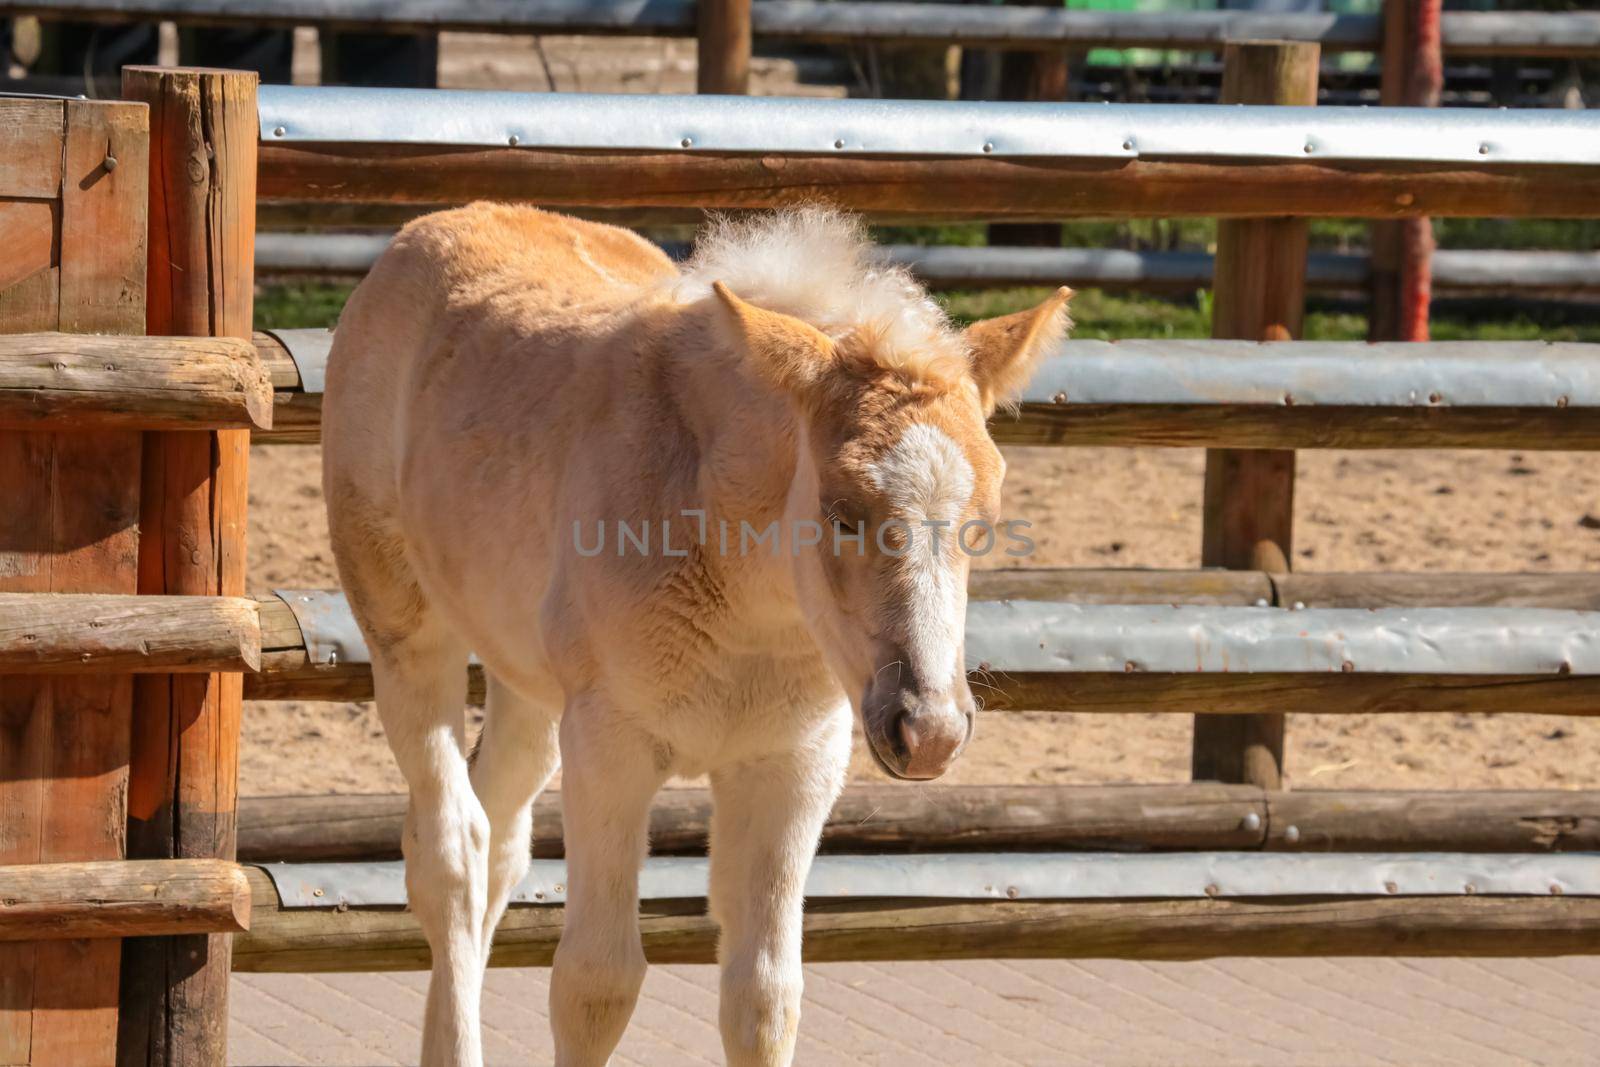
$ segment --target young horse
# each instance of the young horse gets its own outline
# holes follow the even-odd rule
[[[963,629],[970,530],[997,522],[1003,466],[984,419],[1026,377],[1035,358],[1064,334],[1066,289],[1035,310],[955,330],[905,273],[877,265],[857,224],[819,207],[713,227],[684,271],[630,232],[529,209],[479,204],[408,225],[351,298],[336,335],[325,396],[325,488],[340,576],[372,654],[379,714],[411,794],[404,839],[409,899],[434,953],[421,1062],[478,1065],[480,987],[494,929],[528,863],[532,801],[561,763],[568,876],[565,928],[554,963],[550,1006],[558,1066],[604,1065],[620,1038],[644,977],[636,900],[651,798],[667,777],[709,774],[713,798],[710,910],[720,927],[721,1029],[730,1064],[789,1064],[800,1011],[802,889],[823,823],[845,777],[854,705],[876,762],[897,779],[937,778],[970,739],[975,708],[963,671]],[[465,667],[475,651],[488,678],[487,719],[472,759],[465,754]]]

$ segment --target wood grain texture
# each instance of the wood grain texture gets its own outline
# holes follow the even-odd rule
[[[255,346],[233,338],[119,338],[53,333],[0,336],[0,426],[11,428],[112,428],[186,430],[224,427],[271,428],[272,384],[257,359]]]
[[[748,92],[752,44],[750,0],[698,0],[696,7],[697,31],[697,92],[701,94],[726,94],[743,95]]]
[[[260,638],[257,605],[250,599],[74,594],[0,593],[0,671],[33,674],[84,674],[88,673],[254,671],[260,664]]]
[[[1218,223],[1212,337],[1282,342],[1302,335],[1309,223],[1302,218],[1224,220]],[[1206,457],[1201,565],[1242,569],[1270,565],[1286,571],[1292,557],[1294,458],[1292,451],[1211,450]],[[1320,47],[1312,42],[1230,42],[1224,50],[1222,104],[1315,105]],[[1281,714],[1260,718],[1206,718],[1195,722],[1192,750],[1193,778],[1252,783],[1268,789],[1281,788],[1285,721]]]
[[[63,146],[66,102],[59,99],[0,98],[0,198],[27,198],[53,200],[61,197]]]
[[[1300,407],[1280,405],[1154,405],[1024,404],[1015,415],[999,414],[988,424],[993,439],[1000,444],[1096,447],[1200,447],[1226,449],[1514,449],[1524,451],[1600,450],[1600,410],[1587,408],[1343,407]],[[252,430],[253,444],[318,444],[321,439],[321,394],[301,392],[292,365],[274,361],[268,368],[275,384],[271,430]]]
[[[1266,848],[1287,851],[1378,851],[1431,850],[1473,852],[1520,852],[1593,851],[1600,847],[1600,791],[1589,790],[1479,791],[1298,791],[1267,794]]]
[[[249,928],[251,890],[243,869],[234,863],[213,860],[121,861],[0,865],[0,941],[47,939],[96,939],[216,931],[238,932]]]
[[[1082,850],[1256,848],[1266,839],[1266,812],[1264,794],[1252,787],[1200,783],[1168,786],[953,786],[932,794],[891,784],[850,786],[837,802],[823,832],[821,849],[842,852],[895,852],[1042,849]],[[406,797],[388,796],[245,798],[240,805],[240,858],[254,863],[398,859]],[[667,789],[658,794],[650,813],[651,854],[705,854],[709,833],[711,803],[708,789]],[[545,859],[563,856],[560,793],[544,793],[535,804],[534,855]],[[1253,831],[1245,821],[1252,813],[1259,819]]]
[[[261,145],[260,195],[283,200],[355,203],[460,203],[483,198],[558,207],[765,209],[824,201],[880,219],[1056,219],[1076,217],[1405,217],[1409,216],[1594,217],[1600,214],[1590,169],[1577,166],[1402,165],[1389,163],[1212,163],[1092,160],[891,158],[690,154],[355,144],[280,144]]]
[[[149,104],[151,126],[148,333],[251,339],[256,179],[255,73],[124,67],[123,96]],[[140,676],[134,732],[134,760],[129,799],[130,849],[141,858],[233,858],[241,681],[238,674]],[[247,430],[146,434],[139,592],[196,596],[235,596],[243,594]],[[219,1064],[225,1058],[229,938],[216,933],[135,942],[128,952],[118,1060],[125,1065]]]
[[[58,264],[59,242],[58,224],[59,200],[0,200],[0,239],[7,254],[0,264],[0,294],[16,288],[53,269]]]
[[[56,264],[6,291],[5,332],[69,330],[127,334],[142,332],[146,174],[137,165],[122,173],[102,167],[105,149],[122,147],[137,163],[144,116],[142,108],[80,101],[52,102],[57,117],[23,130],[23,146],[14,139],[18,132],[0,121],[0,158],[21,161],[34,180],[47,176],[54,189],[33,191],[52,197]],[[115,860],[123,855],[131,683],[125,674],[47,679],[8,677],[3,682],[7,737],[18,740],[0,784],[0,806],[9,810],[14,846],[0,850],[0,860],[15,863]],[[0,591],[131,594],[135,591],[140,435],[118,429],[68,433],[0,432],[0,498],[21,485],[27,505],[0,523]],[[112,938],[9,944],[0,955],[9,992],[0,1011],[0,1055],[7,1064],[109,1064],[114,1056],[120,943]]]
[[[1546,956],[1600,952],[1600,898],[1558,897],[1467,897],[1299,898],[1109,901],[948,901],[917,899],[819,899],[806,903],[803,954],[808,961],[1039,958],[1186,960],[1235,956]],[[238,971],[291,973],[418,970],[428,967],[429,950],[413,915],[403,909],[282,909],[268,876],[252,868],[252,930],[236,940],[235,966]],[[645,902],[640,909],[645,956],[654,963],[715,963],[716,928],[699,900]],[[499,927],[489,962],[493,966],[549,966],[563,925],[561,907],[512,906]]]

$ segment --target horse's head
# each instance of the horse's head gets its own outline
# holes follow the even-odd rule
[[[871,750],[886,773],[905,779],[932,779],[944,773],[971,737],[976,708],[963,663],[967,579],[972,558],[1015,545],[1000,517],[1000,490],[1006,464],[987,432],[986,419],[1028,377],[1035,360],[1067,329],[1065,288],[1031,311],[985,321],[931,340],[927,350],[886,354],[882,336],[863,329],[832,338],[797,318],[752,306],[719,284],[715,290],[753,364],[796,403],[799,453],[785,513],[785,532],[817,530],[817,537],[794,536],[795,585],[812,633],[858,711]]]

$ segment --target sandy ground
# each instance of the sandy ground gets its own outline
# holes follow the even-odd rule
[[[1298,467],[1297,570],[1523,571],[1588,569],[1600,562],[1600,532],[1579,523],[1585,515],[1600,516],[1600,466],[1584,454],[1426,453],[1303,453]],[[1600,784],[1600,721],[1511,714],[1491,716],[1295,716],[1290,722],[1286,767],[1291,784],[1326,788],[1593,787]],[[1038,550],[1030,565],[1192,567],[1198,563],[1203,456],[1194,450],[1014,449],[1009,452],[1008,514],[1034,522]],[[1076,783],[1182,781],[1188,778],[1190,727],[1187,717],[1158,714],[1123,716],[1024,713],[986,716],[968,753],[947,781]],[[441,82],[449,87],[572,91],[691,92],[694,79],[693,41],[447,34],[441,42]],[[261,702],[247,710],[241,772],[243,794],[394,791],[402,787],[370,705]],[[251,456],[251,589],[336,586],[320,488],[320,452],[315,448],[265,447]],[[753,64],[754,92],[839,96],[839,63],[757,57]],[[314,37],[301,30],[295,81],[315,82],[317,61]],[[876,777],[868,757],[858,752],[857,775]]]
[[[1600,469],[1586,453],[1312,452],[1300,456],[1296,511],[1297,569],[1311,571],[1578,571],[1600,565],[1600,533],[1579,521],[1600,513]],[[1292,785],[1322,788],[1571,788],[1600,786],[1600,721],[1509,713],[1489,716],[1293,716],[1285,765]],[[1038,550],[1028,565],[1190,567],[1198,563],[1203,455],[1196,450],[1008,449],[1007,514],[1034,522]],[[946,781],[956,783],[1069,783],[1182,781],[1188,779],[1189,719],[1156,713],[1128,716],[1023,713],[986,715],[968,752]],[[368,704],[256,703],[247,708],[240,783],[243,794],[391,792],[402,788],[375,715]],[[251,589],[337,586],[321,500],[319,448],[259,446],[251,455]],[[870,779],[879,774],[859,751],[854,773]]]

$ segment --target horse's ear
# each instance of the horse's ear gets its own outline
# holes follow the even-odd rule
[[[724,311],[734,339],[747,351],[756,369],[774,385],[797,394],[803,394],[818,382],[835,359],[835,346],[828,337],[812,326],[795,317],[757,307],[742,300],[720,281],[713,283],[713,290]]]
[[[983,408],[988,415],[1016,395],[1028,381],[1043,354],[1064,338],[1072,325],[1066,309],[1073,290],[1063,286],[1034,309],[972,323],[964,333],[974,378],[979,388]]]

